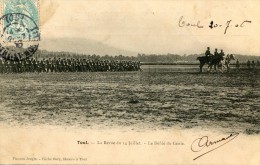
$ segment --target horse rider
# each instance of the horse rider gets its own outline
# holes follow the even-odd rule
[[[223,51],[223,49],[220,50],[222,51],[218,54],[223,58],[225,55]]]
[[[210,47],[207,47],[207,49],[205,53],[205,56],[208,57],[211,55],[210,51]]]
[[[220,55],[219,54],[217,50],[217,49],[216,47],[214,54],[214,58],[216,58]]]
[[[205,57],[206,55],[207,62],[210,62],[211,57],[210,48],[211,47],[207,47],[207,49],[205,53]]]

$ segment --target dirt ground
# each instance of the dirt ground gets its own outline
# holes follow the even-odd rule
[[[198,73],[198,68],[173,68],[166,66],[161,67],[157,66],[145,66],[141,72],[88,73],[44,73],[0,74],[0,123],[14,127],[29,126],[39,126],[43,125],[100,129],[119,128],[123,130],[128,129],[136,131],[157,130],[168,129],[174,127],[180,127],[184,129],[196,128],[207,129],[217,129],[224,132],[233,131],[248,134],[260,134],[260,85],[259,72],[245,70],[238,72],[234,70],[229,73]]]

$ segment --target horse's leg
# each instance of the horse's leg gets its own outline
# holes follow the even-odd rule
[[[222,69],[221,67],[222,74],[224,72],[225,68],[225,62],[220,63],[222,64]]]
[[[200,69],[200,73],[202,73],[202,69],[204,65],[204,64],[201,60],[200,62],[200,67],[199,65]]]
[[[200,71],[202,74],[202,70],[205,63],[202,63],[200,66]]]
[[[223,72],[226,68],[226,62],[224,62],[223,67]]]
[[[216,65],[215,63],[214,66],[214,71],[217,72]]]
[[[222,74],[223,72],[223,65],[224,64],[220,63],[218,69],[219,69]]]
[[[211,63],[208,67],[208,72],[211,72],[212,66],[212,65]]]
[[[220,63],[215,66],[217,66],[217,70],[221,72],[221,66],[222,68],[221,63]]]

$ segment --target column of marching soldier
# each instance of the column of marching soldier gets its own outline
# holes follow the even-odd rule
[[[0,59],[0,73],[12,73],[35,72],[39,72],[37,73],[44,72],[105,72],[109,71],[114,72],[132,71],[136,71],[140,70],[140,62],[132,61],[124,61],[104,60],[82,59],[76,59],[72,58],[68,59],[54,58],[44,59],[38,60],[34,58],[30,58],[32,59],[28,59],[21,61],[9,61]]]

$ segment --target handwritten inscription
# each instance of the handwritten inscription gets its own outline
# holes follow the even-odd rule
[[[230,29],[231,27],[240,28],[246,28],[248,24],[252,23],[253,22],[249,20],[245,20],[241,22],[235,23],[231,20],[227,20],[224,24],[218,23],[212,20],[213,21],[210,21],[208,26],[206,26],[207,27],[211,29],[223,28],[224,34],[226,34],[229,28]],[[199,20],[193,22],[189,22],[185,20],[183,16],[181,16],[178,22],[178,27],[185,28],[185,27],[202,28],[206,27],[200,23],[202,22]]]
[[[253,22],[251,21],[246,20],[244,21],[243,22],[239,24],[235,24],[234,27],[239,28],[243,28],[245,24]],[[224,34],[226,34],[228,29],[229,28],[233,26],[232,23],[231,25],[232,20],[228,20],[225,25],[225,27],[224,25],[225,29]],[[209,26],[211,29],[221,27],[223,26],[220,24],[214,23],[214,21],[211,21]]]
[[[186,27],[184,26],[189,27],[189,26],[192,27],[202,28],[205,27],[200,25],[200,21],[199,20],[195,23],[193,23],[187,22],[183,20],[183,16],[181,16],[179,20],[179,25],[178,23],[179,27]]]
[[[208,148],[209,150],[201,154],[192,160],[195,160],[215,150],[223,146],[236,138],[239,134],[240,133],[233,133],[228,136],[215,141],[210,141],[208,137],[209,136],[204,136],[200,138],[195,139],[192,144],[191,146],[191,150],[194,152],[200,152]]]

